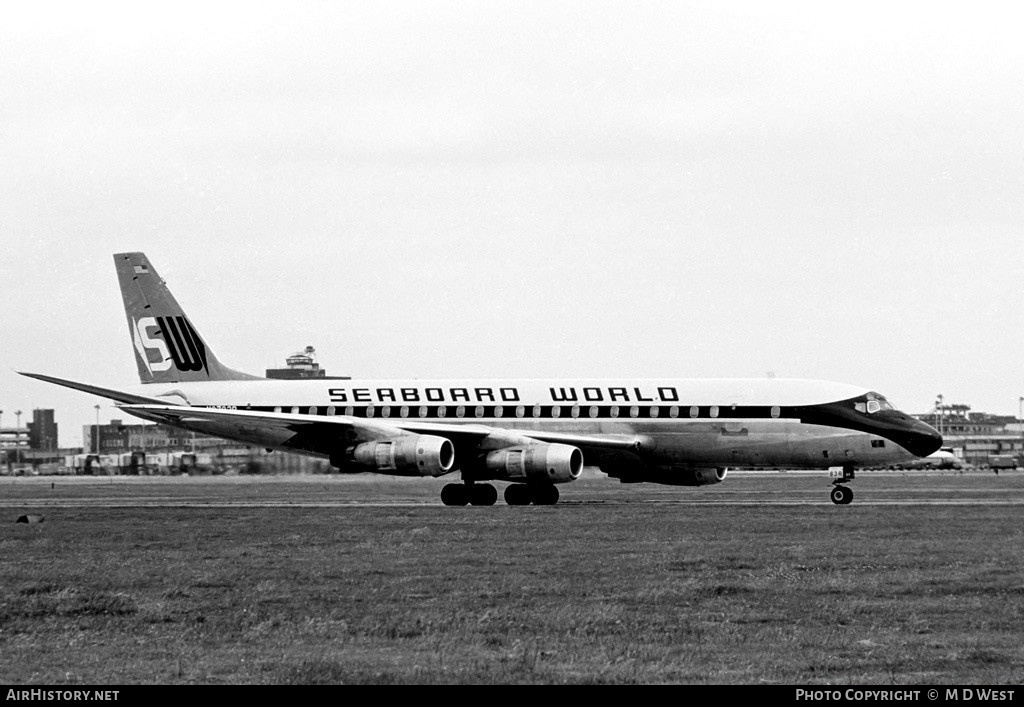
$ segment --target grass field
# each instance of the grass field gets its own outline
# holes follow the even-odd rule
[[[320,477],[261,479],[0,479],[0,684],[632,683],[799,684],[1022,684],[1024,674],[1024,474],[981,475],[865,474],[853,484],[857,497],[851,506],[832,506],[823,474],[736,475],[717,487],[693,489],[619,485],[606,479],[584,479],[563,489],[563,502],[553,507],[446,508],[439,504],[437,480]],[[43,523],[14,523],[25,513],[44,515]]]

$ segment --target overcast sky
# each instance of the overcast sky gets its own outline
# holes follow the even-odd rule
[[[907,412],[928,412],[938,395],[981,411],[1015,415],[1024,389],[1024,11],[1009,3],[635,2],[469,2],[10,3],[0,11],[0,423],[13,427],[16,411],[55,407],[62,445],[81,445],[81,425],[122,415],[104,401],[17,376],[21,369],[114,386],[138,382],[111,254],[126,250],[145,251],[223,363],[259,374],[310,344],[329,374],[378,377],[807,377],[852,383],[878,390]]]

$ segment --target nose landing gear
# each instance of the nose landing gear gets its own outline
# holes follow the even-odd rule
[[[852,502],[853,494],[852,490],[845,486],[836,484],[830,492],[830,496],[833,503],[839,505],[845,505]]]
[[[842,475],[832,481],[833,487],[830,493],[830,497],[833,503],[837,505],[847,505],[851,503],[853,499],[853,494],[852,490],[843,484],[854,480],[855,476],[854,468],[851,464],[842,466]],[[840,476],[834,471],[829,472],[834,476]]]

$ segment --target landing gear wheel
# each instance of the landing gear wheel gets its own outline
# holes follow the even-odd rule
[[[559,498],[559,492],[556,486],[552,485],[540,486],[533,489],[534,504],[539,505],[552,505],[556,504]]]
[[[846,505],[852,502],[853,498],[853,491],[847,487],[840,485],[835,485],[829,494],[833,503],[839,505]]]
[[[530,490],[525,484],[519,483],[513,483],[505,488],[504,494],[504,498],[507,504],[511,506],[525,505],[529,505],[532,500]]]
[[[469,503],[475,506],[490,506],[494,505],[497,499],[497,491],[494,486],[487,484],[474,484],[467,487],[468,491]]]
[[[470,496],[469,489],[463,484],[446,484],[441,491],[441,499],[443,504],[447,506],[465,506],[470,500]]]

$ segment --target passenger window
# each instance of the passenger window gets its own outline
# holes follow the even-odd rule
[[[381,413],[382,417],[386,418],[390,416],[390,406],[382,406]]]
[[[596,406],[590,406],[589,411],[589,417],[594,418],[598,417],[599,411],[598,407]]]
[[[420,406],[418,410],[418,414],[420,418],[424,418],[427,417],[428,413],[428,408],[425,406]]]
[[[299,414],[299,407],[295,406],[293,406],[290,411],[292,415],[293,414]]]
[[[617,405],[610,407],[610,417],[614,418],[618,417],[619,413],[619,407]]]
[[[336,410],[335,406],[328,406],[326,410],[326,415],[331,416],[337,415],[336,414]]]
[[[309,415],[316,415],[318,414],[316,405],[309,408]]]
[[[691,418],[697,418],[699,415],[699,407],[697,406],[691,406],[689,410],[689,414]]]
[[[400,409],[400,417],[404,418],[408,416],[409,409],[408,406],[402,406]]]
[[[366,416],[371,419],[374,415],[374,407],[371,405],[366,407]]]
[[[629,411],[630,417],[634,418],[638,417],[639,413],[639,407],[637,406],[631,406]]]
[[[496,406],[494,410],[494,416],[500,418],[503,414],[503,410],[502,406]]]
[[[771,407],[770,413],[772,418],[776,418],[780,417],[781,411],[780,406],[775,405]]]
[[[353,416],[354,412],[354,410],[353,406],[346,406],[344,413],[347,416]]]
[[[710,417],[714,418],[718,418],[719,410],[718,406],[711,406],[710,411]]]
[[[484,416],[484,410],[483,406],[476,406],[475,409],[475,415],[478,419],[479,418]]]
[[[552,407],[552,412],[551,410],[552,417],[556,418],[560,416],[560,406],[557,406],[557,405]]]
[[[455,414],[457,418],[461,418],[464,417],[465,413],[465,406],[457,406]]]
[[[574,418],[578,418],[579,416],[580,409],[578,405],[575,405],[571,407],[571,416]]]
[[[281,413],[282,411],[282,410],[281,406],[276,406],[274,409],[274,413]]]
[[[521,418],[524,416],[525,412],[525,407],[523,406],[517,406],[516,411],[516,417]]]
[[[540,405],[535,405],[533,408],[532,413],[534,418],[540,417],[542,412],[542,409]]]
[[[446,415],[446,406],[442,405],[438,407],[438,409],[437,414],[439,418],[444,418]]]
[[[652,406],[650,409],[650,418],[654,418],[658,417],[659,414],[659,410],[658,406]]]
[[[669,410],[669,416],[672,418],[677,418],[679,413],[679,407],[677,406],[671,406]]]

